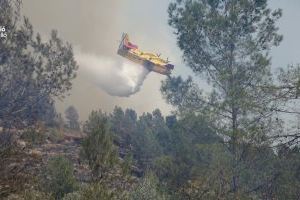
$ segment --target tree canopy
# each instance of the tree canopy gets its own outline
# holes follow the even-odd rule
[[[282,14],[281,9],[272,10],[268,5],[268,0],[179,0],[169,4],[169,24],[174,28],[179,48],[182,50],[185,63],[192,69],[194,76],[184,80],[180,77],[172,77],[163,82],[161,90],[166,100],[177,108],[179,114],[184,115],[191,112],[206,117],[210,128],[222,138],[224,146],[229,150],[228,158],[221,171],[227,170],[227,176],[228,187],[224,188],[224,192],[228,193],[228,198],[245,198],[256,188],[263,188],[263,184],[274,178],[276,174],[263,175],[259,176],[260,181],[249,183],[243,182],[245,170],[243,166],[252,166],[248,164],[254,161],[256,168],[261,161],[260,156],[262,152],[273,154],[263,148],[271,144],[270,138],[274,136],[283,135],[283,127],[284,121],[279,113],[287,104],[296,88],[296,84],[299,79],[299,72],[293,80],[289,69],[284,69],[278,77],[272,74],[270,50],[279,45],[283,37],[278,32],[277,22]],[[209,91],[203,91],[195,79],[205,79],[209,85]],[[257,159],[251,160],[256,148],[260,148]],[[282,79],[287,80],[288,84],[281,81]],[[284,74],[289,74],[285,78]],[[217,169],[216,173],[221,173]],[[213,176],[208,179],[212,180]]]
[[[36,113],[33,108],[42,102],[46,102],[53,103],[54,98],[63,98],[67,91],[71,89],[71,80],[76,77],[76,71],[78,67],[74,59],[72,47],[69,43],[64,43],[58,36],[57,31],[53,30],[49,40],[45,41],[39,34],[34,33],[33,27],[27,18],[20,15],[20,1],[14,1],[2,0],[0,8],[1,15],[0,18],[1,24],[5,25],[7,32],[7,38],[1,38],[0,43],[0,118],[1,126],[9,127],[24,124],[30,124],[36,117]],[[42,112],[43,107],[39,107],[39,113]]]

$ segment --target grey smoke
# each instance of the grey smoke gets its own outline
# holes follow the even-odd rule
[[[89,54],[78,51],[75,54],[75,58],[79,66],[79,71],[83,76],[84,79],[96,85],[105,91],[111,96],[128,97],[133,94],[139,91],[141,87],[149,72],[145,67],[138,65],[134,63],[121,58],[115,57],[115,58],[100,56],[93,54]]]

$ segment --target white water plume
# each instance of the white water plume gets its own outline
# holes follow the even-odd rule
[[[75,58],[79,66],[79,73],[83,75],[85,79],[91,82],[104,90],[109,94],[113,96],[128,97],[133,94],[139,91],[146,77],[149,72],[145,67],[138,65],[129,61],[124,60],[124,61],[115,60],[111,58],[98,56],[91,54],[87,54],[80,52],[75,53]]]

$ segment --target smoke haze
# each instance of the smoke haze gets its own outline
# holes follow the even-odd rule
[[[134,43],[138,44],[143,50],[153,52],[162,53],[163,56],[169,57],[172,62],[175,66],[174,75],[187,75],[191,74],[190,70],[183,65],[181,57],[182,53],[177,47],[175,37],[172,33],[173,30],[167,25],[168,17],[167,8],[171,0],[153,0],[149,1],[145,0],[91,0],[87,1],[83,0],[23,0],[23,13],[28,16],[33,25],[34,30],[48,36],[52,29],[57,29],[60,37],[69,42],[74,46],[78,46],[84,53],[89,52],[83,55],[76,55],[78,61],[78,57],[94,57],[95,68],[100,67],[97,63],[103,62],[102,59],[108,60],[112,59],[116,62],[126,60],[116,55],[116,52],[122,32],[127,32]],[[166,77],[153,73],[149,73],[146,78],[140,91],[132,95],[128,98],[122,98],[109,95],[105,92],[105,87],[98,82],[97,86],[89,80],[100,81],[100,75],[92,77],[96,77],[90,79],[83,74],[85,65],[91,67],[89,59],[83,59],[82,62],[77,78],[73,81],[73,88],[70,92],[70,95],[62,102],[57,102],[57,109],[62,112],[70,105],[74,105],[78,109],[81,119],[86,119],[92,110],[99,109],[109,112],[117,105],[126,108],[133,108],[140,114],[144,112],[150,112],[156,108],[160,108],[163,114],[168,114],[173,108],[162,99],[160,91],[161,81]],[[282,1],[270,0],[270,6],[276,8],[283,8],[283,17],[280,21],[280,32],[284,34],[284,39],[280,47],[274,49],[272,53],[274,67],[283,67],[291,62],[295,63],[299,62],[299,41],[300,27],[292,25],[295,20],[299,18],[299,8],[300,4],[299,0]],[[124,84],[124,79],[116,80],[120,75],[114,74],[109,81],[114,83],[119,81]],[[122,64],[116,67],[122,71]],[[116,91],[120,91],[119,88],[114,85]],[[105,68],[111,73],[111,69]]]
[[[126,108],[133,108],[139,114],[146,112],[150,112],[159,107],[163,114],[170,114],[171,106],[167,105],[162,98],[160,91],[161,80],[167,77],[154,73],[149,73],[144,81],[134,74],[144,74],[137,69],[144,69],[131,63],[123,62],[127,60],[119,56],[116,53],[121,35],[124,31],[128,33],[132,42],[139,45],[142,50],[151,52],[160,53],[165,57],[169,57],[173,64],[177,66],[175,59],[181,60],[177,53],[176,43],[171,32],[171,28],[167,24],[167,8],[169,0],[164,1],[156,0],[151,1],[131,0],[91,0],[87,1],[83,0],[23,0],[23,12],[29,19],[33,25],[35,31],[40,32],[43,36],[47,36],[53,28],[58,30],[59,36],[81,50],[79,53],[75,51],[75,57],[80,66],[77,78],[73,81],[73,85],[69,96],[62,101],[56,101],[56,107],[62,114],[69,105],[74,105],[77,109],[82,120],[87,119],[89,114],[93,110],[101,109],[106,112],[111,112],[116,105]],[[128,74],[132,69],[134,72],[130,78],[124,78],[124,74]],[[138,85],[143,84],[142,87],[135,87],[136,83]],[[119,97],[129,95],[129,98]],[[114,88],[111,91],[109,87]]]
[[[145,79],[149,72],[145,67],[136,64],[125,60],[123,61],[118,60],[107,57],[96,56],[95,54],[87,54],[80,51],[75,53],[75,58],[79,66],[79,72],[82,76],[84,80],[96,85],[107,92],[109,94],[113,96],[128,97],[133,94],[139,91]]]

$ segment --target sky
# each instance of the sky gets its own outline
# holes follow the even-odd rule
[[[122,32],[127,32],[134,43],[138,44],[140,48],[147,51],[161,53],[163,57],[168,57],[175,66],[174,75],[181,75],[185,77],[191,73],[190,69],[184,64],[181,58],[182,54],[176,44],[176,39],[173,33],[174,30],[168,25],[168,15],[167,10],[170,0],[91,0],[87,1],[83,0],[23,0],[23,12],[30,20],[34,27],[35,31],[39,32],[45,38],[49,37],[49,34],[52,29],[58,30],[59,35],[62,39],[71,43],[75,49],[80,49],[80,52],[91,54],[101,57],[109,57],[115,60],[124,59],[116,54]],[[68,97],[62,101],[58,101],[56,104],[58,111],[63,112],[69,105],[74,105],[79,112],[81,120],[86,120],[91,111],[101,109],[107,112],[111,112],[116,105],[125,108],[134,108],[140,115],[144,112],[152,112],[155,108],[159,108],[165,116],[174,109],[162,98],[160,91],[161,81],[167,77],[156,73],[150,73],[147,77],[139,92],[129,97],[117,97],[108,95],[105,91],[93,84],[79,73],[77,78],[73,82],[73,87]],[[297,20],[300,19],[300,0],[294,0],[285,1],[281,0],[270,0],[270,8],[283,8],[283,17],[279,20],[280,33],[284,35],[284,39],[280,46],[272,50],[272,67],[275,69],[279,67],[284,67],[290,64],[300,63],[299,49],[300,45],[300,26],[297,26]]]

